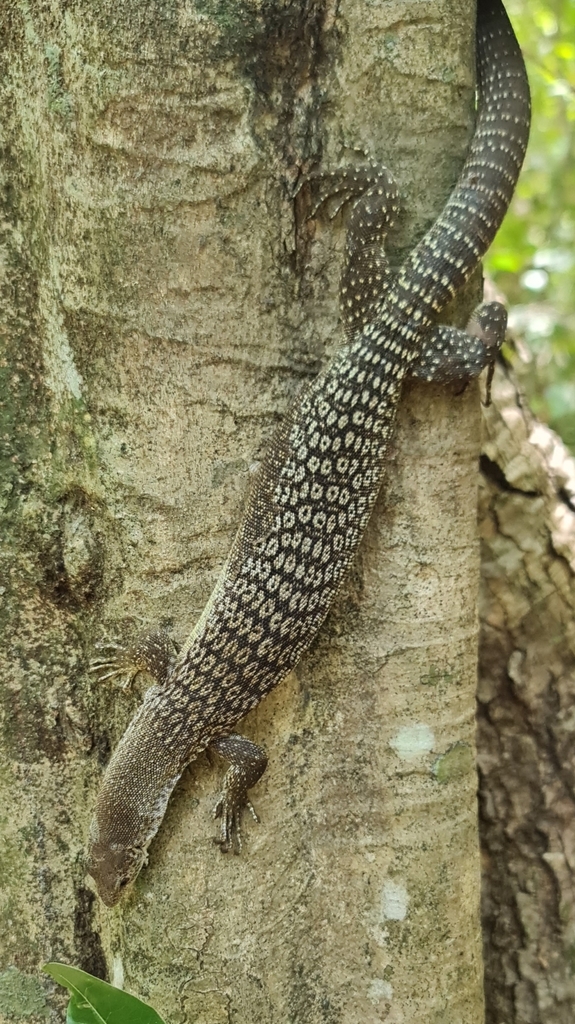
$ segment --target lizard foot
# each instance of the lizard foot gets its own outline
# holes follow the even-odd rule
[[[128,689],[139,672],[147,672],[160,686],[166,682],[172,667],[176,650],[176,644],[164,630],[155,630],[139,636],[130,646],[113,643],[103,643],[95,645],[104,652],[104,656],[93,660],[88,671],[98,674],[100,682],[117,676],[122,680],[121,684],[124,689]]]
[[[221,795],[214,809],[214,818],[221,818],[220,838],[214,839],[223,853],[233,852],[237,854],[241,851],[241,821],[243,812],[246,807],[257,823],[259,819],[248,797],[248,791],[261,777],[267,765],[267,755],[259,746],[243,737],[234,734],[217,738],[210,746],[231,764],[224,777]]]
[[[385,195],[387,205],[397,206],[398,199],[397,188],[394,178],[386,168],[377,166],[348,167],[328,172],[313,172],[305,177],[298,187],[298,191],[305,183],[309,186],[312,199],[311,216],[315,216],[320,207],[334,197],[334,202],[330,205],[329,214],[330,219],[334,219],[345,204],[352,199],[360,196],[375,186],[381,187],[381,195]]]
[[[472,315],[464,332],[450,325],[437,325],[426,334],[421,352],[411,371],[412,375],[423,380],[463,385],[462,389],[486,367],[488,368],[486,406],[490,401],[490,389],[494,365],[505,337],[507,314],[505,309],[499,302],[490,302],[479,305]]]
[[[247,808],[256,822],[260,820],[245,790],[241,793],[233,795],[225,789],[214,808],[214,818],[221,818],[220,837],[214,837],[214,843],[218,845],[222,853],[232,852],[236,855],[240,853],[242,848],[241,821],[244,809]]]
[[[103,657],[93,659],[90,663],[88,671],[97,675],[100,682],[120,676],[120,684],[122,689],[128,689],[132,683],[139,670],[133,663],[130,653],[130,649],[118,644],[109,642],[102,642],[95,645],[97,649],[103,652]]]

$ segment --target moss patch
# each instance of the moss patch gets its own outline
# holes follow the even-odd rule
[[[458,742],[447,750],[447,752],[436,759],[433,765],[432,772],[439,783],[446,783],[460,779],[467,775],[472,769],[474,764],[473,755],[470,746],[463,742]]]
[[[454,673],[446,669],[440,669],[436,666],[431,666],[428,672],[420,676],[420,685],[435,686],[442,684],[452,684],[455,680]]]
[[[25,974],[14,967],[10,967],[0,975],[0,1014],[5,1015],[8,1019],[18,1021],[28,1019],[33,1016],[47,1017],[48,1011],[45,994],[40,981],[32,975]]]

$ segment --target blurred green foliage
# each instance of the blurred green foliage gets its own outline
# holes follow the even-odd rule
[[[561,434],[566,442],[575,452],[575,0],[506,0],[506,6],[524,52],[531,85],[533,104],[532,132],[525,165],[511,209],[485,262],[485,270],[509,301],[511,331],[523,341],[511,357],[535,412]]]

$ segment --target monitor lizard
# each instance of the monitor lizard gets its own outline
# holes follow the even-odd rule
[[[355,198],[347,231],[340,299],[346,342],[329,364],[300,395],[272,441],[256,475],[244,515],[221,577],[196,627],[176,658],[169,636],[157,631],[99,661],[98,669],[110,675],[145,670],[155,679],[108,764],[89,833],[88,869],[105,904],[113,906],[147,860],[147,848],[161,823],[169,797],[185,766],[210,746],[230,762],[216,810],[222,820],[220,844],[224,851],[239,848],[241,811],[249,806],[248,791],[264,772],[267,760],[262,748],[232,732],[233,726],[288,674],[319,630],[363,534],[382,481],[402,385],[408,374],[435,381],[467,381],[493,362],[504,335],[507,314],[497,302],[479,306],[465,331],[435,323],[438,315],[468,278],[489,246],[508,208],[524,157],[530,122],[529,86],[521,53],[501,0],[478,0],[476,34],[478,101],[476,128],[463,169],[443,212],[393,276],[382,246],[398,207],[398,192],[391,173],[383,169],[349,169],[309,178],[316,208],[333,193],[343,202]]]

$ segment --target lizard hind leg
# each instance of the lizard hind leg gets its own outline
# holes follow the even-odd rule
[[[380,179],[364,193],[354,204],[349,221],[345,244],[344,261],[340,283],[340,310],[346,335],[349,341],[370,323],[376,320],[393,276],[384,249],[384,243],[389,229],[394,222],[398,207],[397,191],[393,180],[386,171],[387,180]]]
[[[332,199],[336,200],[330,204],[329,215],[330,219],[334,219],[345,204],[351,200],[360,197],[373,188],[377,190],[380,197],[380,222],[383,229],[388,228],[393,222],[398,209],[399,200],[397,184],[390,171],[382,166],[373,164],[365,167],[348,166],[328,172],[324,171],[313,172],[303,178],[298,190],[305,185],[309,187],[312,201],[311,216],[315,216],[321,206]]]
[[[330,207],[330,217],[334,217],[346,202],[355,199],[347,227],[343,269],[340,282],[340,309],[346,335],[350,339],[376,317],[392,278],[383,246],[388,232],[394,223],[399,209],[399,195],[397,185],[392,175],[386,168],[373,165],[365,168],[348,168],[309,176],[307,180],[312,193],[312,213],[315,214],[321,205],[334,196],[337,201]]]
[[[489,374],[487,385],[487,404],[489,404],[489,391],[493,367],[505,337],[507,314],[503,305],[497,302],[482,303],[473,313],[465,330],[445,325],[438,325],[427,334],[418,360],[411,368],[412,375],[425,381],[466,384],[488,366]]]
[[[122,686],[127,689],[140,672],[146,672],[159,685],[164,685],[168,678],[177,652],[175,643],[166,631],[159,629],[140,634],[131,645],[112,644],[108,643],[95,645],[105,653],[104,657],[93,660],[90,666],[90,671],[98,674],[100,682],[115,677],[123,678]]]
[[[254,786],[263,774],[267,766],[267,755],[263,749],[251,741],[235,733],[215,740],[209,746],[231,764],[224,777],[221,795],[214,809],[214,817],[221,818],[220,837],[213,840],[220,845],[221,851],[239,853],[242,847],[241,832],[241,820],[244,808],[248,809],[256,822],[260,821],[248,797],[248,790]]]

